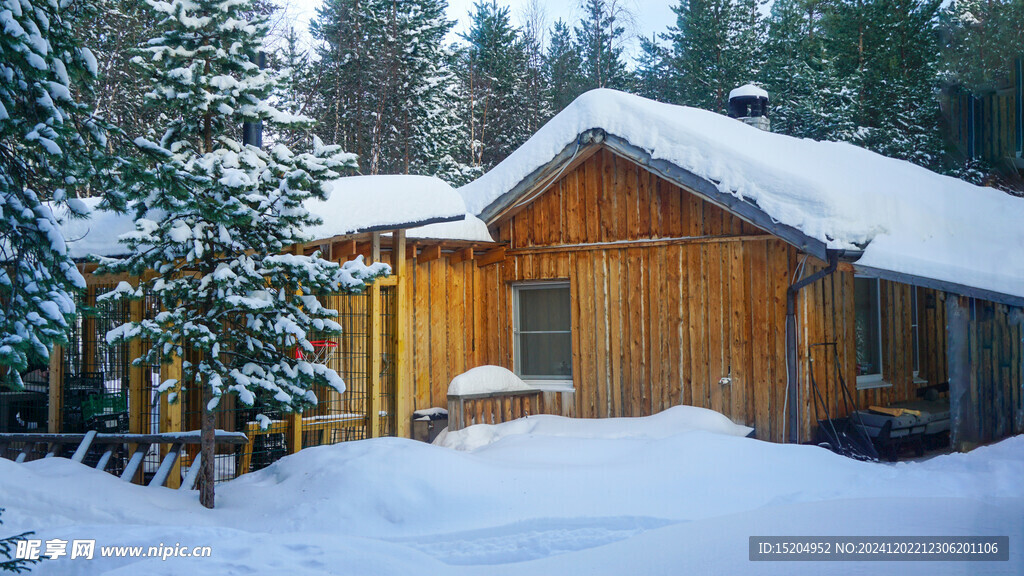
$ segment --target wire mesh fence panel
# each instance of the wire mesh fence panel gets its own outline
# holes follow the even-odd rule
[[[382,345],[381,352],[381,365],[379,397],[381,414],[380,430],[382,436],[396,436],[396,415],[397,409],[395,391],[396,387],[397,359],[396,351],[397,301],[397,290],[393,285],[381,288],[381,328],[380,341]]]
[[[115,283],[92,284],[75,300],[79,311],[70,333],[68,345],[63,348],[63,374],[60,415],[62,432],[77,433],[92,430],[102,433],[129,433],[129,416],[132,408],[128,403],[129,364],[128,347],[124,344],[107,344],[106,333],[129,320],[129,307],[125,302],[98,301],[98,297],[115,288]],[[117,474],[122,471],[128,455],[129,446],[119,446],[106,469]],[[84,462],[93,466],[100,457],[100,451],[90,451]],[[75,447],[65,446],[63,455],[70,455]]]
[[[342,327],[342,334],[329,337],[313,336],[314,350],[302,354],[307,360],[323,364],[336,371],[347,385],[344,394],[325,386],[317,386],[314,390],[318,400],[317,406],[303,413],[303,446],[316,446],[366,438],[367,388],[370,366],[368,355],[370,349],[369,334],[369,296],[365,294],[332,294],[322,297],[325,306],[338,312],[336,320]]]

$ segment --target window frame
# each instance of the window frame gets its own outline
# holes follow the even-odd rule
[[[513,372],[525,382],[533,387],[541,390],[562,391],[573,391],[575,374],[572,368],[572,329],[573,321],[571,284],[569,280],[553,279],[512,283],[513,311],[512,339],[513,359]],[[522,333],[520,329],[520,295],[523,290],[551,289],[552,288],[563,288],[568,291],[570,299],[570,307],[569,314],[570,322],[568,331],[548,331],[548,333],[568,333],[570,337],[569,362],[571,375],[567,378],[555,378],[551,377],[539,378],[524,376],[521,371],[522,364],[521,355],[522,346],[520,337]]]
[[[882,328],[881,291],[880,279],[875,277],[859,275],[855,275],[855,279],[864,279],[873,281],[876,295],[876,313],[878,332],[877,344],[878,348],[878,357],[879,371],[876,373],[856,376],[856,389],[861,390],[891,387],[891,383],[885,382],[884,377],[885,363]],[[854,341],[854,358],[856,361],[856,338]],[[854,296],[854,306],[855,314],[857,305],[856,298]]]

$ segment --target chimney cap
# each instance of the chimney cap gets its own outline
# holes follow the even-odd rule
[[[767,91],[751,83],[739,87],[732,90],[729,95],[729,99],[741,97],[752,97],[769,99],[769,95]]]

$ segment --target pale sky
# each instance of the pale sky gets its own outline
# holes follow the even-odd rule
[[[649,37],[654,33],[666,32],[667,25],[675,25],[675,15],[669,7],[678,3],[677,0],[619,0],[631,12],[635,15],[635,22],[628,26],[628,32],[634,37],[628,45],[628,52],[633,53],[636,49],[635,35]],[[546,15],[547,29],[559,18],[575,26],[580,16],[579,0],[538,0]],[[308,22],[315,14],[316,8],[321,5],[322,0],[278,0],[283,4],[291,4],[290,11],[296,23],[296,28],[306,32],[308,28]],[[457,22],[450,40],[457,40],[456,33],[466,31],[468,27],[469,15],[475,0],[449,0],[448,18]],[[523,13],[532,0],[499,0],[499,4],[508,5],[511,9],[513,20],[517,25],[523,25]]]

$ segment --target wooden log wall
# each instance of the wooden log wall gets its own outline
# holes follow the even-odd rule
[[[965,451],[979,445],[1024,432],[1024,364],[1024,347],[1021,312],[999,304],[959,296],[947,295],[946,302],[949,330],[948,339],[952,428],[952,440],[954,449]]]
[[[947,382],[944,293],[937,291],[884,280],[879,281],[882,351],[882,378],[887,385],[858,390],[856,383],[856,354],[854,284],[855,274],[849,270],[841,270],[803,289],[799,303],[800,343],[798,351],[801,368],[800,392],[802,421],[801,439],[810,439],[817,419],[825,417],[824,405],[833,417],[847,415],[840,381],[845,383],[854,407],[862,409],[873,405],[884,406],[894,402],[915,399],[918,387]],[[913,326],[912,293],[917,290],[919,353],[920,371],[915,377],[913,362]],[[803,274],[810,275],[825,266],[812,260]],[[817,400],[811,384],[811,376],[819,386],[821,398]],[[830,342],[836,343],[835,347],[821,345]],[[819,403],[816,415],[815,402]]]
[[[512,368],[512,287],[515,283],[542,280],[567,280],[570,285],[572,308],[574,395],[550,395],[544,402],[563,401],[561,409],[549,411],[582,417],[642,416],[680,404],[710,407],[757,428],[759,437],[781,440],[781,409],[785,392],[784,335],[785,293],[797,262],[797,252],[787,244],[603,149],[564,175],[545,194],[496,226],[495,235],[509,244],[506,260],[486,266],[443,258],[412,266],[414,281],[410,296],[413,359],[410,369],[416,392],[416,408],[445,405],[448,381],[466,369],[487,363]]]

